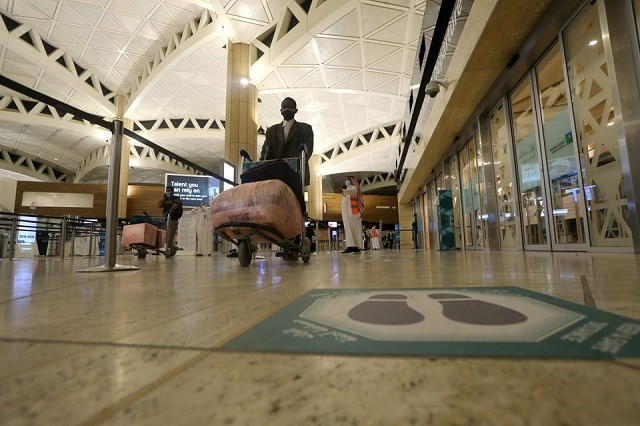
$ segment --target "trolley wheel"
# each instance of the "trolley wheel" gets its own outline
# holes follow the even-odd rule
[[[250,244],[248,240],[240,240],[238,244],[238,259],[241,266],[246,267],[250,265],[252,258],[252,252]]]
[[[145,259],[147,254],[147,251],[144,249],[137,249],[137,253],[136,254],[138,259]]]
[[[301,247],[301,252],[300,254],[302,259],[304,263],[308,263],[310,259],[311,255],[311,243],[310,239],[305,237],[302,242]]]

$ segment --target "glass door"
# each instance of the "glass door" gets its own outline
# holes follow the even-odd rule
[[[486,240],[485,235],[486,227],[484,221],[486,211],[483,201],[482,203],[484,193],[483,189],[484,185],[484,170],[482,156],[482,150],[480,142],[476,131],[469,143],[470,176],[471,180],[472,202],[474,228],[473,237],[473,247],[482,249]]]
[[[542,177],[542,169],[536,135],[536,116],[533,103],[531,78],[529,74],[516,88],[509,98],[513,129],[517,170],[519,182],[519,194],[522,222],[522,232],[525,248],[532,249],[551,249],[549,244],[545,196]]]
[[[428,235],[429,245],[432,250],[437,250],[439,247],[439,235],[437,213],[437,198],[436,185],[434,180],[433,180],[427,184],[427,185],[428,219]]]
[[[481,201],[481,188],[483,180],[482,175],[482,165],[481,152],[477,145],[477,139],[475,132],[461,151],[459,151],[458,156],[460,167],[460,184],[461,192],[463,240],[465,249],[474,249],[483,248],[484,242],[483,216],[484,212],[483,204]]]
[[[562,53],[559,44],[555,44],[534,69],[535,79],[537,108],[540,112],[539,119],[546,164],[547,187],[549,191],[550,215],[552,245],[554,249],[587,250],[586,237],[588,233],[586,226],[582,181],[577,160],[578,152],[572,127],[567,94],[567,87],[564,72]]]
[[[489,126],[492,148],[492,159],[494,168],[499,228],[500,247],[512,249],[521,248],[518,229],[518,220],[514,182],[512,146],[510,140],[504,103],[500,103],[489,116]]]
[[[473,209],[472,194],[470,180],[470,165],[468,147],[468,143],[458,154],[460,169],[460,178],[462,213],[462,229],[463,243],[465,248],[472,248],[474,240],[473,235],[474,230],[473,217]]]
[[[612,69],[605,54],[604,43],[597,2],[589,2],[562,32],[562,38],[570,90],[571,103],[575,124],[582,177],[584,181],[586,212],[591,247],[629,247],[633,245],[628,210],[628,206],[618,138],[619,112],[615,110],[613,98]]]
[[[457,156],[454,155],[445,165],[445,177],[447,188],[452,190],[453,208],[454,230],[456,248],[463,248],[462,223],[461,199],[460,192],[460,181],[458,173],[458,163]]]

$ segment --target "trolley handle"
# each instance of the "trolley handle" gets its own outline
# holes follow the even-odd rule
[[[247,161],[252,161],[250,156],[246,150],[245,149],[241,149],[240,152],[241,157]]]

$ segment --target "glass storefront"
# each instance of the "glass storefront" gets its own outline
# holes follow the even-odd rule
[[[461,207],[460,184],[458,176],[458,163],[457,156],[453,156],[445,165],[444,169],[445,171],[445,179],[447,183],[447,188],[452,190],[453,209],[454,231],[455,244],[456,248],[463,248],[462,227],[462,212]]]
[[[426,189],[427,192],[426,197],[427,221],[429,249],[435,250],[439,248],[439,235],[437,213],[437,197],[435,181],[432,181],[427,184]]]
[[[482,158],[481,151],[478,147],[476,133],[472,137],[458,154],[460,169],[460,177],[462,201],[462,222],[464,230],[464,243],[466,248],[481,248],[484,244],[485,235],[483,227],[483,220],[484,210],[481,201],[480,191],[482,179]]]
[[[537,250],[587,250],[591,247],[632,247],[632,240],[619,140],[621,119],[614,102],[613,68],[607,59],[600,22],[605,6],[603,0],[586,3],[566,25],[553,43],[503,100],[496,105],[480,126],[487,134],[484,156],[477,130],[462,148],[458,147],[444,163],[444,171],[430,187],[452,190],[456,247],[465,249],[490,248]],[[630,20],[638,20],[640,0],[633,0],[635,16],[629,16]],[[498,219],[490,224],[487,218],[494,216]]]
[[[516,159],[520,189],[519,198],[522,211],[522,233],[525,245],[547,245],[547,234],[546,217],[542,176],[542,166],[538,150],[535,131],[536,119],[532,99],[532,88],[530,76],[527,76],[513,92],[510,98],[510,104],[514,138]]]
[[[514,184],[512,172],[512,152],[506,116],[502,102],[489,116],[489,129],[491,139],[497,201],[499,236],[500,246],[504,248],[515,248],[519,245],[517,239],[518,231],[517,220],[516,201],[514,197]]]
[[[584,183],[591,245],[595,247],[632,246],[631,230],[629,225],[627,200],[625,192],[617,133],[619,124],[615,118],[620,116],[614,110],[610,72],[611,68],[605,55],[599,17],[598,2],[587,4],[562,33],[575,123]]]
[[[476,154],[475,156],[477,177],[472,181],[476,187],[478,208],[476,215],[477,239],[476,246],[483,248],[488,244],[489,238],[488,234],[489,230],[488,219],[488,208],[485,183],[485,170],[483,156],[483,148],[481,139],[478,136],[477,131],[474,135],[476,142]]]

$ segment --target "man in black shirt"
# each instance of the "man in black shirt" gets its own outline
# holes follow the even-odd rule
[[[175,243],[175,237],[180,217],[182,216],[183,210],[182,202],[178,196],[174,195],[174,188],[168,185],[162,200],[157,205],[163,209],[163,214],[165,217],[169,214],[169,219],[167,225],[167,234],[165,256],[168,258],[172,257],[176,252]]]

